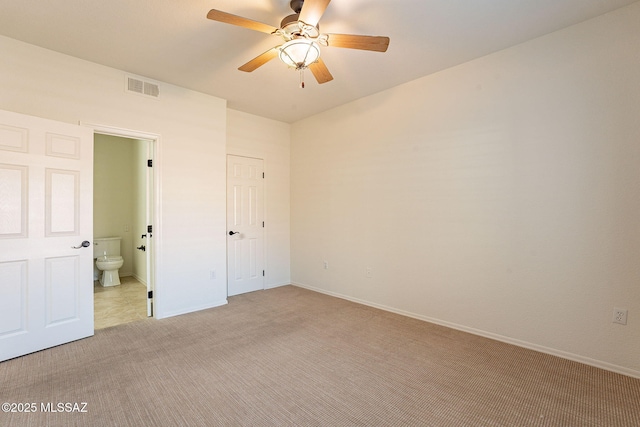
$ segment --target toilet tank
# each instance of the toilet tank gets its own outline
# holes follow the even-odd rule
[[[121,237],[107,237],[103,238],[94,238],[94,258],[106,255],[111,256],[120,256],[120,247]]]

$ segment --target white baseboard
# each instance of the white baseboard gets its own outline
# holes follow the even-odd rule
[[[191,307],[187,309],[172,312],[160,313],[156,312],[154,316],[156,319],[160,319],[172,317],[190,313],[221,306],[228,304],[227,298],[221,301],[217,301],[213,303],[200,306]]]
[[[146,279],[141,278],[137,275],[132,273],[131,276],[135,278],[137,281],[145,286],[147,286]]]
[[[458,330],[491,339],[559,357],[628,376],[640,379],[640,371],[575,354],[543,346],[485,331],[417,314],[364,300],[306,285],[292,282],[292,285],[339,298],[409,317]]]
[[[264,289],[271,289],[284,286],[291,285],[291,282],[283,282],[285,283],[273,284],[266,284]]]

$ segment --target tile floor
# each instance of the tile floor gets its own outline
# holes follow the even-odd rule
[[[147,318],[147,288],[133,277],[121,277],[121,285],[109,287],[104,287],[100,285],[98,281],[94,281],[94,329],[100,329]]]

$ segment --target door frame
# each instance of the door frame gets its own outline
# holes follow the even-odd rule
[[[161,136],[157,134],[106,125],[82,122],[79,125],[93,129],[93,135],[98,134],[133,139],[150,141],[153,165],[151,169],[152,182],[151,189],[151,203],[147,203],[147,209],[152,211],[150,216],[148,211],[147,216],[151,218],[151,224],[153,227],[153,242],[152,249],[149,254],[149,261],[147,267],[147,291],[153,291],[153,297],[147,301],[148,311],[149,313],[149,304],[153,305],[152,317],[159,318],[158,314],[161,306],[161,284],[157,274],[159,255],[161,252],[161,236],[159,232],[161,228],[160,202],[161,198],[160,165],[160,145]]]

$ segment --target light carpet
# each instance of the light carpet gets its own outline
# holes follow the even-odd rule
[[[544,354],[290,286],[231,297],[225,306],[162,320],[149,319],[97,331],[93,337],[0,363],[0,402],[36,403],[36,413],[0,413],[0,426],[464,426],[640,426],[640,380]],[[58,403],[85,403],[85,412],[42,412],[43,407],[56,408]]]

